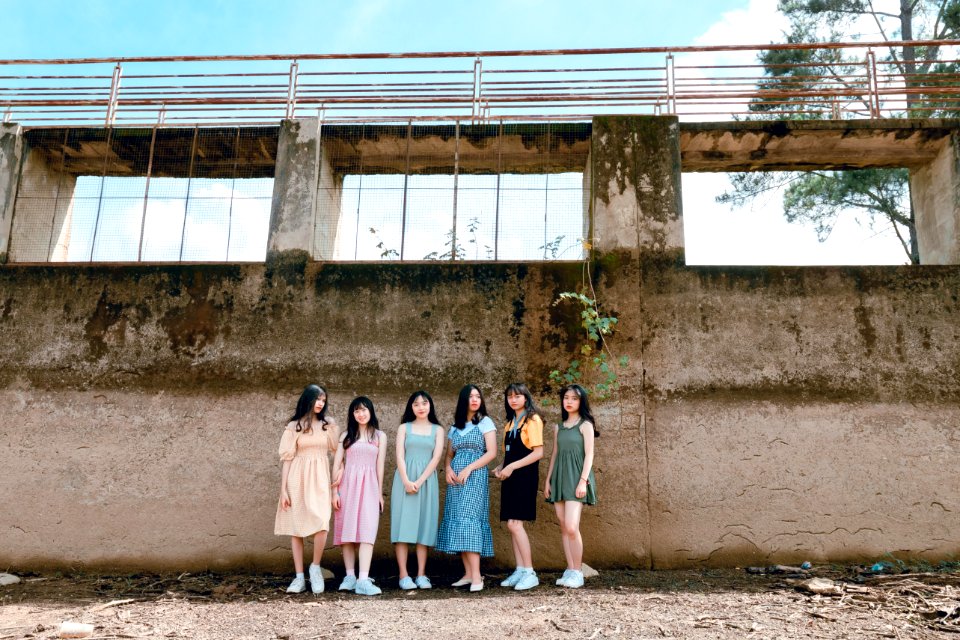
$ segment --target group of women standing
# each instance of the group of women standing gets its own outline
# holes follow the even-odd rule
[[[296,594],[305,590],[308,577],[313,593],[324,592],[320,562],[328,533],[331,511],[334,515],[334,544],[341,547],[346,574],[338,589],[369,596],[382,593],[368,574],[384,501],[384,465],[389,439],[380,429],[373,402],[364,395],[354,399],[347,410],[347,426],[343,432],[327,414],[327,393],[321,386],[311,385],[304,390],[281,439],[279,452],[282,463],[281,488],[275,523],[276,535],[290,535],[296,576],[286,591]],[[482,393],[476,385],[466,385],[459,394],[452,427],[445,431],[439,424],[432,397],[419,389],[409,397],[398,429],[395,450],[397,467],[391,492],[391,541],[395,547],[401,589],[431,589],[426,570],[429,548],[462,556],[464,575],[452,584],[475,592],[484,589],[479,558],[493,556],[493,539],[489,519],[488,465],[498,456],[496,426],[487,411]],[[501,483],[500,521],[507,522],[517,567],[500,585],[518,590],[527,590],[539,584],[524,523],[536,519],[539,467],[544,445],[543,420],[525,384],[513,383],[504,390],[503,459],[492,473]],[[579,529],[582,505],[597,503],[593,466],[594,437],[598,436],[585,389],[571,384],[560,391],[562,421],[553,428],[554,447],[543,488],[545,499],[554,504],[561,531],[567,569],[556,584],[571,588],[582,587],[582,540]],[[437,469],[443,456],[447,488],[441,520]],[[313,559],[305,578],[303,567],[304,538],[314,536]],[[411,544],[415,549],[417,572],[412,578],[407,567]],[[332,474],[328,454],[334,453]]]

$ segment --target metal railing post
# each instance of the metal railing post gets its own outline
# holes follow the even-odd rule
[[[289,74],[288,92],[285,118],[290,119],[294,118],[296,107],[296,95],[298,82],[299,68],[298,62],[295,59],[291,64]]]
[[[115,66],[113,72],[105,121],[105,126],[109,127],[113,125],[115,121],[122,71],[121,64],[118,62]]]
[[[879,89],[876,74],[876,58],[875,53],[871,48],[867,51],[865,64],[867,76],[869,97],[870,112],[871,118],[880,118],[880,104]]]
[[[4,113],[2,121],[4,122],[2,123],[8,123],[12,121],[12,107],[8,107]]]
[[[666,56],[665,68],[667,87],[667,115],[676,115],[676,96],[675,73],[675,60],[672,53]]]
[[[474,62],[474,78],[472,102],[472,119],[475,125],[482,115],[481,94],[482,59],[477,57]]]

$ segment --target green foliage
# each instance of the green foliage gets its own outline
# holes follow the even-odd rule
[[[376,228],[370,226],[369,230],[370,232],[378,242],[375,246],[381,250],[380,258],[385,259],[390,259],[399,258],[400,256],[399,252],[392,248],[387,247],[385,241],[380,237]]]
[[[539,246],[537,250],[543,250],[543,258],[557,259],[561,243],[565,236],[566,235],[558,235],[551,241]]]
[[[589,390],[594,398],[600,400],[608,398],[619,389],[618,368],[629,364],[629,358],[625,355],[615,358],[610,350],[607,339],[614,333],[618,320],[615,316],[604,315],[595,299],[582,293],[564,292],[559,294],[553,304],[557,305],[567,302],[572,302],[580,306],[580,326],[583,330],[582,339],[576,350],[577,357],[570,360],[565,370],[553,370],[549,375],[550,383],[557,387],[575,383],[580,384]],[[592,384],[586,381],[586,377],[595,380]]]

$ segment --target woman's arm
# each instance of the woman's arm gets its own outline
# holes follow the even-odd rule
[[[397,440],[395,448],[396,456],[396,462],[397,470],[406,493],[416,493],[416,488],[413,482],[407,477],[405,458],[405,425],[402,424],[398,429],[397,434]]]
[[[556,463],[557,451],[557,445],[559,426],[554,424],[553,433],[553,447],[544,484],[544,497],[548,499],[550,498],[551,488],[551,478]]]
[[[329,451],[336,452],[341,435],[339,428],[335,421],[331,417],[327,421],[327,427],[331,430]],[[331,487],[337,487],[341,481],[342,469],[338,471],[335,464],[331,473]],[[330,460],[328,456],[326,460]]]
[[[543,456],[543,445],[533,447],[531,452],[525,457],[515,461],[512,463],[503,467],[500,471],[500,479],[504,480],[510,477],[513,471],[539,461]]]
[[[381,442],[379,443],[377,459],[377,472],[379,488],[380,493],[379,498],[380,510],[383,511],[384,504],[383,483],[385,458],[388,443],[386,434],[381,431],[380,434]]]
[[[434,451],[430,461],[419,478],[414,482],[415,490],[419,490],[427,480],[435,471],[443,454],[443,446],[444,434],[443,429],[437,429]]]
[[[470,474],[474,471],[485,468],[488,464],[496,458],[497,452],[496,431],[491,431],[483,435],[486,449],[486,453],[475,461],[464,468],[457,476],[457,478],[460,484],[465,483]]]
[[[280,501],[282,510],[287,510],[291,506],[291,502],[287,487],[287,481],[291,464],[291,460],[284,460],[282,464],[281,479]]]
[[[344,457],[343,438],[345,434],[342,434],[338,440],[338,444],[333,463],[333,467],[337,482],[331,486],[331,493],[332,505],[334,510],[339,510],[340,505],[339,482],[342,476],[343,469],[342,468]]]
[[[584,463],[575,493],[577,498],[585,498],[587,491],[587,486],[590,472],[591,474],[594,458],[594,425],[586,421],[580,428],[584,443]]]
[[[457,475],[453,472],[452,463],[455,453],[451,444],[447,448],[445,467],[445,477],[448,485],[457,484]]]

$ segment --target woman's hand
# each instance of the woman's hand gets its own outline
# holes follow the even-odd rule
[[[338,492],[334,492],[332,498],[332,505],[334,510],[339,511],[341,506],[341,501],[340,496]]]
[[[467,481],[472,472],[468,466],[463,469],[460,473],[456,475],[456,480],[458,484],[464,485]]]
[[[457,484],[457,477],[451,466],[447,466],[445,470],[445,478],[448,485]]]
[[[285,511],[289,509],[291,505],[291,501],[288,490],[285,488],[281,490],[280,498],[281,510]]]
[[[549,500],[551,493],[551,488],[550,477],[545,480],[543,492],[545,499]]]
[[[384,507],[384,496],[381,494],[379,498],[379,505],[380,513],[383,513]]]
[[[343,470],[342,465],[336,472],[334,477],[331,483],[331,487],[338,487],[342,481]]]
[[[416,494],[419,488],[416,482],[411,482],[408,480],[403,482],[404,487],[407,494]]]
[[[588,484],[586,480],[582,479],[578,482],[575,492],[575,496],[579,499],[583,499],[587,493],[587,486]]]
[[[509,464],[500,470],[499,479],[502,481],[508,479],[512,474],[513,469]]]
[[[501,479],[501,471],[502,465],[498,465],[493,471],[493,475],[498,479]]]

